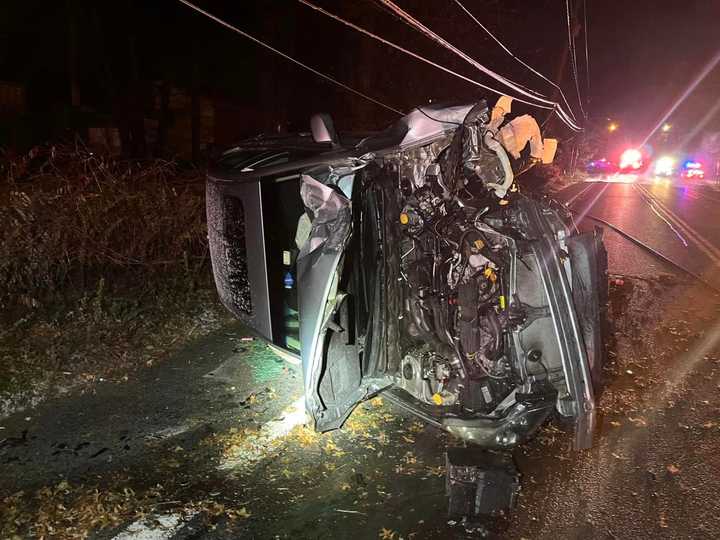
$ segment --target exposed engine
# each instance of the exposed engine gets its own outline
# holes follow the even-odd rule
[[[508,156],[498,142],[504,113],[494,108],[492,118],[482,102],[472,109],[450,140],[438,145],[436,157],[421,172],[416,165],[412,174],[401,174],[402,210],[398,218],[402,234],[400,251],[404,309],[403,317],[404,337],[403,357],[397,384],[416,399],[427,404],[472,413],[489,414],[517,387],[514,377],[517,371],[505,349],[504,331],[509,319],[506,309],[508,291],[506,286],[511,260],[510,239],[502,229],[508,228],[508,191],[513,188],[513,174]]]
[[[303,369],[306,407],[319,431],[338,429],[358,403],[380,393],[423,419],[466,441],[488,448],[508,448],[530,438],[553,411],[575,421],[575,447],[589,448],[596,419],[594,392],[601,373],[604,348],[602,319],[607,287],[607,264],[600,231],[578,231],[563,206],[521,194],[515,179],[535,162],[551,163],[558,141],[542,138],[537,121],[527,114],[507,119],[512,99],[503,95],[491,109],[484,103],[418,107],[381,132],[343,144],[328,119],[313,120],[313,143],[300,136],[288,154],[299,157],[286,163],[257,166],[287,144],[256,140],[229,153],[225,164],[208,175],[208,217],[212,262],[221,298],[231,311],[274,344],[289,350],[293,337],[298,343]],[[265,254],[265,263],[247,264],[244,254]]]

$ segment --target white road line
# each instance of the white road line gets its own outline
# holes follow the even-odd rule
[[[671,210],[661,201],[655,197],[647,190],[641,186],[635,186],[638,191],[646,196],[646,201],[651,205],[650,201],[654,202],[663,214],[679,228],[697,247],[701,251],[716,265],[720,266],[720,251],[691,226]]]
[[[182,514],[172,514],[153,516],[134,522],[127,526],[124,531],[113,537],[113,540],[169,540],[193,517],[194,513],[190,513],[183,516]]]
[[[679,239],[686,249],[688,246],[688,242],[673,225],[670,221],[660,214],[653,203],[654,202],[647,201],[652,211],[666,224]]]
[[[657,197],[650,193],[646,188],[642,187],[641,190],[645,192],[670,219],[676,223],[680,228],[684,229],[688,236],[694,237],[694,241],[709,252],[709,256],[718,262],[720,262],[720,249],[719,249],[711,243],[689,224],[674,212]]]
[[[567,201],[565,202],[565,206],[569,208],[575,201],[595,185],[597,184],[595,183],[590,183],[588,186],[583,189],[578,193]]]
[[[173,426],[162,429],[146,435],[145,438],[153,440],[151,439],[163,440],[172,438],[182,434],[190,430],[193,426],[189,424],[182,424],[184,425]]]
[[[582,210],[578,212],[573,213],[575,219],[578,223],[582,221],[589,213],[594,207],[598,200],[603,196],[609,185],[608,183],[604,183],[602,188],[599,192],[595,194],[591,201],[587,204],[585,204]]]

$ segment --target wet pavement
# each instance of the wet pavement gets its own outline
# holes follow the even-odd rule
[[[554,419],[532,441],[514,451],[523,487],[514,513],[478,523],[457,523],[447,518],[443,453],[461,442],[404,414],[380,397],[358,408],[341,431],[319,436],[303,424],[301,374],[235,324],[203,339],[124,384],[99,384],[94,393],[62,398],[0,422],[0,538],[14,537],[155,539],[223,538],[583,538],[717,538],[720,534],[720,348],[720,302],[718,296],[608,231],[612,284],[610,354],[604,371],[605,387],[599,399],[599,428],[593,449],[575,453],[570,428]],[[673,231],[640,214],[642,200],[633,187],[608,186],[591,211],[636,227],[635,233],[661,246],[672,242]],[[580,204],[604,188],[597,184],[575,200]],[[587,187],[580,184],[563,195],[569,199]],[[618,211],[624,203],[636,209]]]
[[[612,224],[720,288],[719,272],[720,266],[720,222],[717,218],[717,209],[720,202],[720,192],[710,186],[665,179],[630,179],[635,181],[619,182],[597,181],[573,185],[559,195],[559,200],[569,203],[578,215],[578,221],[582,221],[581,216],[588,216],[580,226],[590,226],[593,217],[598,217]],[[616,262],[622,266],[623,249],[615,249]]]

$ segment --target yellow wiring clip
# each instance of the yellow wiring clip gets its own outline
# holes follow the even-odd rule
[[[487,279],[493,283],[495,283],[497,279],[497,276],[493,269],[489,267],[488,267],[483,271],[484,275]]]
[[[479,250],[483,249],[484,245],[485,246],[484,242],[480,239],[476,239],[474,243],[475,248]]]
[[[510,203],[509,202],[507,199],[502,199],[499,201],[499,205],[504,206]]]
[[[432,399],[435,404],[439,406],[443,404],[443,400],[442,396],[438,393],[434,393],[436,394],[433,394]]]
[[[504,295],[500,295],[499,298],[499,306],[501,310],[505,310],[506,308],[506,300]]]
[[[407,225],[409,222],[409,217],[407,213],[402,212],[400,215],[399,220],[402,225]]]

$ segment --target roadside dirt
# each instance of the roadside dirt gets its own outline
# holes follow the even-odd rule
[[[63,305],[58,305],[54,311],[36,310],[10,324],[0,323],[0,420],[15,412],[31,409],[47,399],[71,393],[93,391],[97,383],[129,381],[140,370],[164,360],[192,341],[228,324],[232,319],[217,299],[212,283],[207,283],[205,288],[190,287],[185,283],[155,286],[151,291],[127,291],[123,294],[110,294],[97,291]]]

